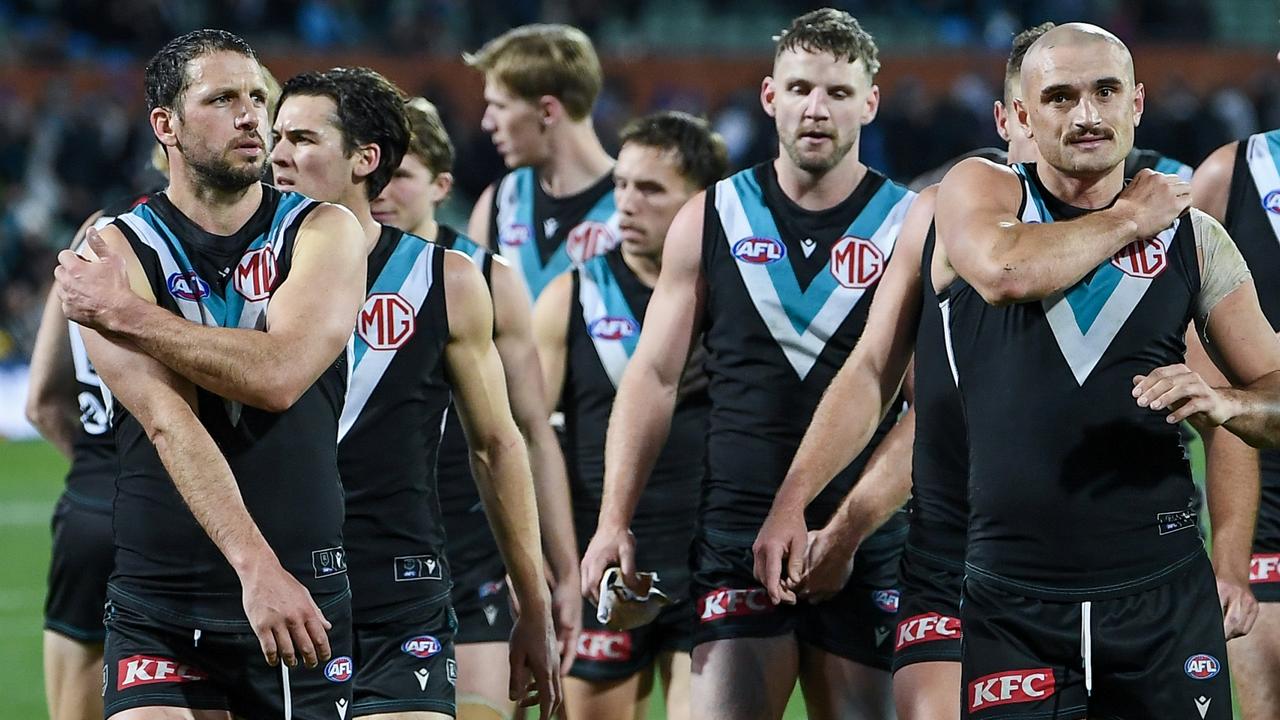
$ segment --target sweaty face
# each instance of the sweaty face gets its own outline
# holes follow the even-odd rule
[[[1109,43],[1099,41],[1054,47],[1034,48],[1023,62],[1019,121],[1029,129],[1044,161],[1068,176],[1088,176],[1106,173],[1122,163],[1133,145],[1134,130],[1141,118],[1143,95],[1141,87],[1133,82],[1131,64],[1123,50]]]
[[[269,147],[264,136],[268,124],[267,89],[260,66],[255,60],[233,52],[220,51],[200,56],[189,63],[187,69],[188,86],[180,100],[181,110],[172,124],[179,154],[201,184],[222,191],[236,191],[262,179]]]
[[[371,208],[374,219],[383,224],[392,226],[408,232],[414,231],[426,218],[433,205],[441,200],[436,183],[436,177],[415,155],[406,154],[399,168],[394,172],[390,181],[379,196],[372,203]]]
[[[342,133],[336,122],[336,105],[332,99],[323,96],[291,95],[284,100],[278,111],[273,133],[275,145],[271,155],[272,167],[276,186],[282,190],[298,192],[323,202],[341,202],[353,183],[351,160],[344,148]]]
[[[484,93],[486,107],[482,120],[482,129],[490,135],[492,141],[508,169],[542,163],[548,154],[547,143],[541,114],[536,104],[515,95],[495,79],[489,78],[486,82]]]
[[[632,142],[624,145],[620,151],[614,171],[615,186],[614,199],[620,218],[620,231],[624,249],[638,255],[660,257],[668,228],[681,206],[698,191],[679,172],[677,151],[651,147]]]
[[[861,61],[851,62],[827,54],[795,50],[782,53],[775,62],[773,75],[765,80],[762,90],[762,103],[767,113],[774,117],[781,147],[793,164],[802,170],[821,176],[840,163],[859,140],[861,127],[874,119],[878,104],[878,92],[871,83]]]

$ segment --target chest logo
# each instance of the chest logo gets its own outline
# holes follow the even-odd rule
[[[738,241],[732,248],[733,255],[741,262],[756,265],[767,265],[772,264],[786,257],[786,247],[777,239],[766,237],[749,237]]]
[[[181,300],[196,301],[211,295],[210,285],[193,272],[181,272],[171,274],[167,279],[166,285],[171,295]]]
[[[505,227],[499,234],[498,240],[502,246],[516,247],[523,245],[528,241],[531,234],[531,230],[529,226],[521,224],[513,224]]]
[[[585,221],[573,227],[568,234],[565,247],[566,253],[573,263],[580,264],[586,260],[611,250],[618,244],[614,234],[607,225],[593,221]]]
[[[1262,202],[1262,206],[1269,212],[1275,214],[1280,214],[1280,188],[1267,193]]]
[[[886,262],[883,252],[870,240],[853,236],[844,236],[833,246],[829,265],[830,271],[841,286],[852,289],[865,289],[876,283],[883,274]]]
[[[634,336],[638,330],[637,324],[628,318],[621,317],[605,316],[592,321],[589,327],[589,331],[592,336],[604,340],[618,340]]]
[[[1135,277],[1147,279],[1160,275],[1167,267],[1166,247],[1163,241],[1157,238],[1152,238],[1133,242],[1114,255],[1111,260],[1111,264],[1126,274]]]
[[[240,260],[234,271],[233,284],[237,292],[250,301],[259,301],[267,299],[274,285],[277,274],[276,258],[270,248],[262,247],[244,255]]]
[[[395,350],[402,346],[414,333],[416,322],[413,309],[409,302],[396,293],[376,293],[369,296],[357,319],[357,332],[372,350]]]

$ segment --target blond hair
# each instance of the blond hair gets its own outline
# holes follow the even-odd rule
[[[470,66],[478,69],[524,100],[536,103],[543,96],[552,95],[562,103],[571,119],[581,120],[589,116],[603,84],[603,75],[599,61],[590,39],[579,28],[557,24],[532,24],[513,29],[490,41],[473,54],[464,54],[464,61]]]

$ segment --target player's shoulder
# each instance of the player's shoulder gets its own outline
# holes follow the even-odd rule
[[[997,163],[982,157],[971,157],[962,160],[949,170],[935,186],[935,205],[939,199],[955,198],[959,196],[967,198],[970,203],[975,198],[985,198],[999,202],[1002,197],[1011,202],[1016,202],[1021,195],[1022,176],[1014,166]]]
[[[1232,141],[1221,146],[1208,155],[1195,170],[1194,179],[1205,181],[1216,181],[1229,182],[1234,170],[1236,159],[1241,141]]]

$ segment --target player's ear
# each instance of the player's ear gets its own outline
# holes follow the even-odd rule
[[[165,107],[158,107],[151,110],[149,120],[155,136],[159,142],[167,147],[177,146],[176,129],[177,117],[174,111]]]
[[[1143,84],[1139,82],[1135,85],[1134,94],[1134,123],[1135,127],[1140,125],[1145,106],[1145,89]]]
[[[454,178],[451,172],[443,172],[436,175],[431,182],[431,201],[434,203],[442,202],[451,190],[453,184]]]
[[[355,177],[360,178],[366,177],[378,169],[381,158],[381,147],[376,143],[370,143],[356,147],[352,154],[352,172]]]
[[[541,124],[545,127],[549,127],[564,118],[567,114],[561,101],[554,96],[548,95],[542,95],[537,102]]]
[[[774,102],[776,97],[776,84],[772,76],[766,76],[762,82],[760,94],[760,100],[763,108],[767,115],[774,117],[776,113],[774,106]]]
[[[1013,100],[1014,104],[1014,113],[1017,119],[1018,125],[1020,126],[1026,137],[1030,138],[1035,137],[1029,121],[1029,112],[1024,101],[1020,98],[1015,97]]]
[[[993,104],[993,117],[997,133],[1006,143],[1010,141],[1010,134],[1008,126],[1009,118],[1009,113],[1002,100],[996,100]]]
[[[869,124],[874,120],[878,113],[878,108],[880,100],[880,94],[878,85],[872,84],[867,94],[861,124],[865,126]]]

